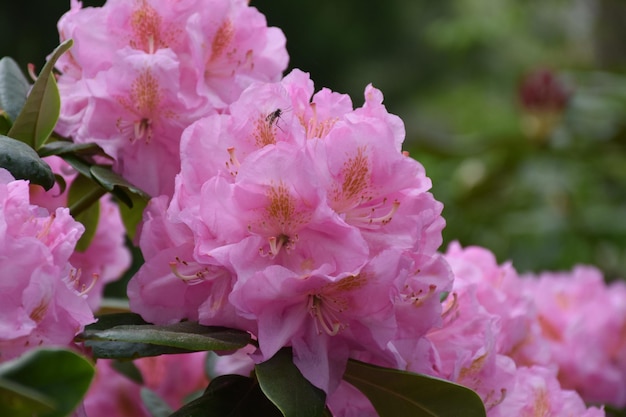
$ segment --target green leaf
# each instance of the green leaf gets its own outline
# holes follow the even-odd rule
[[[71,153],[93,155],[105,155],[101,148],[94,143],[76,143],[65,140],[59,140],[47,143],[38,149],[38,154],[42,157],[53,155],[62,155]]]
[[[53,72],[54,65],[59,57],[73,45],[71,39],[64,42],[55,49],[41,71],[31,90],[21,111],[15,120],[7,136],[17,139],[27,144],[36,150],[40,148],[50,136],[58,119],[60,111],[60,98]]]
[[[103,341],[85,340],[84,345],[91,349],[91,354],[94,358],[105,359],[134,359],[157,356],[164,354],[179,354],[196,352],[191,350],[159,345],[148,344],[144,343],[136,343],[109,341]]]
[[[12,125],[9,115],[5,112],[1,110],[0,111],[0,135],[6,135],[10,129]]]
[[[152,417],[167,417],[171,415],[173,410],[169,406],[158,394],[151,390],[145,387],[142,387],[140,393],[141,398],[144,405],[145,405]]]
[[[114,192],[115,189],[120,188],[139,195],[146,199],[151,197],[143,191],[133,185],[121,176],[113,172],[110,167],[98,165],[94,165],[89,169],[94,179],[100,183],[107,191]],[[132,202],[128,204],[132,209]],[[118,195],[114,193],[114,195]],[[123,202],[124,198],[122,198]]]
[[[485,417],[486,413],[481,399],[475,392],[465,387],[443,380],[413,373],[375,366],[354,360],[349,360],[344,376],[344,380],[353,385],[367,396],[378,413],[380,417]]]
[[[0,109],[4,110],[8,115],[11,121],[15,120],[23,107],[27,97],[30,86],[29,82],[20,69],[18,64],[14,60],[9,57],[0,58]]]
[[[113,314],[109,314],[99,315],[97,318],[97,322],[87,325],[85,328],[86,332],[88,330],[96,331],[94,330],[104,330],[112,328],[116,326],[125,325],[141,325],[148,324],[139,314],[133,313],[115,313]]]
[[[89,326],[76,338],[86,341],[86,344],[92,348],[94,357],[111,358],[132,358],[157,355],[164,353],[181,353],[193,351],[224,350],[234,350],[247,345],[251,340],[250,335],[243,331],[218,327],[211,327],[203,326],[193,322],[182,322],[177,324],[159,326],[147,324],[132,324],[118,325],[108,328],[100,329]],[[128,315],[121,315],[122,318]]]
[[[206,391],[201,397],[187,404],[174,413],[169,417],[248,417],[252,416],[275,417],[283,417],[280,412],[267,398],[261,390],[258,383],[251,378],[238,375],[225,375],[213,379]]]
[[[94,366],[86,359],[71,351],[62,349],[39,349],[28,352],[19,358],[0,365],[0,415],[16,417],[30,417],[35,414],[39,417],[65,417],[77,406],[85,394],[94,375]]]
[[[48,191],[54,184],[55,178],[53,172],[46,162],[43,161],[32,148],[25,144],[9,137],[0,135],[0,167],[7,169],[17,179],[23,179],[28,180],[32,183],[41,185]]]
[[[102,196],[97,193],[95,201],[90,201],[86,208],[77,213],[74,208],[87,197],[91,195],[93,190],[99,191],[100,187],[91,180],[80,174],[74,178],[69,188],[67,204],[72,214],[76,220],[83,224],[85,231],[77,243],[76,250],[80,252],[84,252],[88,248],[96,233],[100,215],[100,207],[99,198]]]
[[[140,370],[137,367],[132,360],[113,360],[111,363],[111,367],[124,376],[142,386],[144,383],[143,377]]]
[[[193,352],[189,350],[149,344],[143,343],[134,343],[110,341],[86,340],[84,344],[92,350],[92,356],[96,358],[111,359],[131,359],[169,354],[186,353]],[[138,314],[132,313],[113,313],[99,316],[97,322],[87,326],[86,330],[94,331],[110,329],[116,326],[125,325],[149,325]],[[80,334],[78,338],[80,341]]]
[[[132,206],[125,204],[119,204],[120,215],[128,236],[131,241],[134,241],[138,226],[142,220],[143,216],[143,212],[149,200],[141,195],[133,193],[129,193],[128,196],[132,202]]]
[[[81,158],[72,153],[73,154],[67,154],[63,153],[58,155],[78,172],[86,177],[91,178],[90,166],[92,166]]]
[[[324,392],[306,380],[293,362],[291,349],[283,348],[270,359],[255,366],[256,374],[261,388],[264,393],[280,410],[285,417],[321,417],[324,411],[326,397]]]

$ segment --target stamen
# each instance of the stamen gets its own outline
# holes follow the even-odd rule
[[[341,308],[333,304],[332,300],[326,300],[323,296],[318,294],[319,295],[310,295],[309,298],[307,307],[311,316],[315,319],[314,323],[315,323],[317,333],[321,335],[322,331],[331,336],[337,335],[344,327],[337,317],[337,314],[342,312]]]
[[[374,217],[374,214],[376,210],[385,204],[386,200],[383,200],[380,204],[369,208],[360,210],[361,214],[359,214],[359,210],[351,210],[346,213],[346,221],[352,224],[357,224],[363,228],[373,229],[387,224],[390,222],[400,206],[400,202],[396,199],[392,204],[390,210],[382,216]]]
[[[193,273],[194,268],[186,261],[182,260],[177,256],[175,261],[169,262],[170,269],[175,276],[180,279],[184,282],[192,285],[200,283],[206,280],[209,273],[210,272],[208,267],[204,267],[200,269],[196,269]],[[192,272],[187,274],[183,273],[179,267],[179,265],[183,268],[192,270]],[[194,261],[194,266],[198,266]]]
[[[267,256],[271,259],[278,255],[281,249],[283,248],[288,252],[295,248],[295,244],[298,240],[298,236],[299,235],[295,234],[293,239],[286,235],[282,234],[277,237],[275,236],[268,237],[269,251],[266,252],[264,248],[259,248],[259,254],[264,257]]]
[[[241,165],[236,156],[234,147],[229,147],[228,146],[227,151],[229,155],[229,160],[226,164],[227,169],[231,170],[230,171],[231,176],[236,176],[238,172],[238,169]]]
[[[56,213],[52,212],[50,216],[47,220],[43,226],[43,228],[37,233],[36,238],[40,240],[49,235],[52,224],[56,218]]]
[[[87,286],[83,284],[80,291],[79,290],[79,295],[85,295],[91,291],[95,286],[96,282],[98,281],[100,276],[96,273],[92,273],[92,279],[89,285]]]
[[[318,118],[316,108],[316,103],[310,103],[310,107],[312,111],[313,115],[306,123],[302,118],[301,121],[302,125],[306,128],[306,139],[317,138],[322,138],[326,136],[329,132],[335,123],[337,122],[338,118],[334,118],[321,121],[318,121]]]

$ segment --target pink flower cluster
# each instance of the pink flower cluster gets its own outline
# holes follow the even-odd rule
[[[70,257],[70,262],[79,272],[77,279],[77,284],[79,288],[89,289],[86,293],[88,303],[94,312],[100,307],[104,286],[108,283],[119,279],[131,264],[131,253],[125,245],[126,230],[122,222],[117,204],[111,201],[108,195],[101,198],[98,204],[100,205],[98,222],[95,233],[88,247],[81,251],[75,250]],[[60,158],[55,156],[43,158],[52,169],[54,173],[63,177],[67,188],[61,193],[61,187],[57,184],[47,192],[38,186],[31,186],[30,191],[31,202],[52,211],[60,207],[67,207],[68,192],[77,174],[75,170]]]
[[[442,257],[435,252],[442,242],[442,205],[427,192],[431,185],[421,165],[400,151],[405,129],[399,118],[386,112],[381,92],[368,85],[363,106],[354,110],[350,97],[323,89],[316,93],[308,74],[295,70],[278,83],[257,83],[247,88],[225,113],[204,118],[186,128],[181,140],[182,169],[176,180],[176,191],[169,205],[165,198],[153,199],[148,207],[140,243],[146,262],[128,286],[131,309],[153,323],[169,323],[187,319],[210,325],[221,325],[247,330],[257,337],[260,349],[254,355],[256,362],[268,359],[284,346],[293,347],[294,361],[307,379],[327,392],[332,392],[340,381],[347,358],[362,352],[373,357],[390,358],[397,355],[394,340],[404,347],[416,341],[441,320],[440,293],[450,288],[451,275]]]
[[[444,302],[444,325],[439,329],[430,330],[427,337],[432,344],[435,358],[430,374],[459,383],[473,389],[481,396],[488,412],[489,417],[549,415],[560,416],[603,416],[604,412],[596,407],[587,409],[583,400],[590,401],[582,392],[573,390],[562,378],[562,368],[558,366],[557,355],[568,356],[563,350],[554,351],[546,338],[541,305],[537,301],[542,297],[553,299],[558,296],[548,285],[540,289],[534,279],[520,278],[510,264],[498,265],[492,253],[485,249],[477,247],[462,248],[454,242],[448,249],[446,257],[455,275],[453,290]],[[579,360],[576,366],[585,367],[585,360]],[[591,335],[590,329],[579,329]],[[570,317],[563,322],[574,319]]]
[[[278,28],[268,28],[264,16],[244,0],[182,0],[110,0],[101,8],[83,8],[78,0],[72,0],[71,10],[62,17],[58,24],[61,40],[73,39],[74,45],[70,52],[62,56],[57,65],[62,74],[57,80],[62,98],[61,117],[56,128],[59,133],[71,137],[78,143],[96,142],[114,159],[114,169],[132,183],[153,196],[173,194],[173,178],[180,168],[179,143],[181,133],[185,127],[202,116],[222,112],[252,81],[277,81],[286,67],[288,59],[284,36]]]
[[[576,390],[586,402],[600,404],[610,404],[620,408],[626,406],[626,321],[626,286],[623,281],[617,281],[607,286],[600,271],[591,266],[577,266],[570,272],[551,273],[547,272],[534,276],[526,276],[523,282],[524,293],[533,296],[537,309],[537,317],[544,339],[549,347],[551,362],[558,366],[558,379],[565,388]]]
[[[15,179],[5,170],[0,168],[0,272],[0,358],[1,362],[17,357],[29,349],[42,345],[68,346],[84,326],[95,321],[85,296],[78,287],[77,271],[69,261],[76,243],[84,231],[83,226],[71,217],[67,208],[59,208],[51,212],[29,202],[29,182]]]

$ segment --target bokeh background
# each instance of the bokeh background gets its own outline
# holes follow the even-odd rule
[[[317,86],[351,94],[355,105],[361,105],[364,87],[370,82],[383,91],[388,110],[402,117],[407,129],[406,149],[427,168],[435,197],[445,204],[445,243],[458,239],[463,245],[480,244],[495,252],[500,262],[511,260],[519,272],[567,269],[578,263],[596,264],[604,271],[607,279],[626,277],[626,24],[626,2],[619,0],[392,0],[367,3],[359,0],[319,0],[311,3],[288,0],[251,0],[251,4],[263,12],[271,25],[280,27],[286,34],[291,65],[309,72]],[[26,2],[2,0],[0,7],[0,56],[11,56],[24,66],[31,61],[40,69],[46,56],[57,44],[56,20],[69,8],[69,0],[33,0]],[[84,6],[101,6],[104,1],[83,1]]]

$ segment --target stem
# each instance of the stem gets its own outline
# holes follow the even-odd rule
[[[69,207],[70,213],[74,218],[95,203],[107,192],[107,190],[99,186],[94,188],[87,193],[83,196],[77,201]]]

